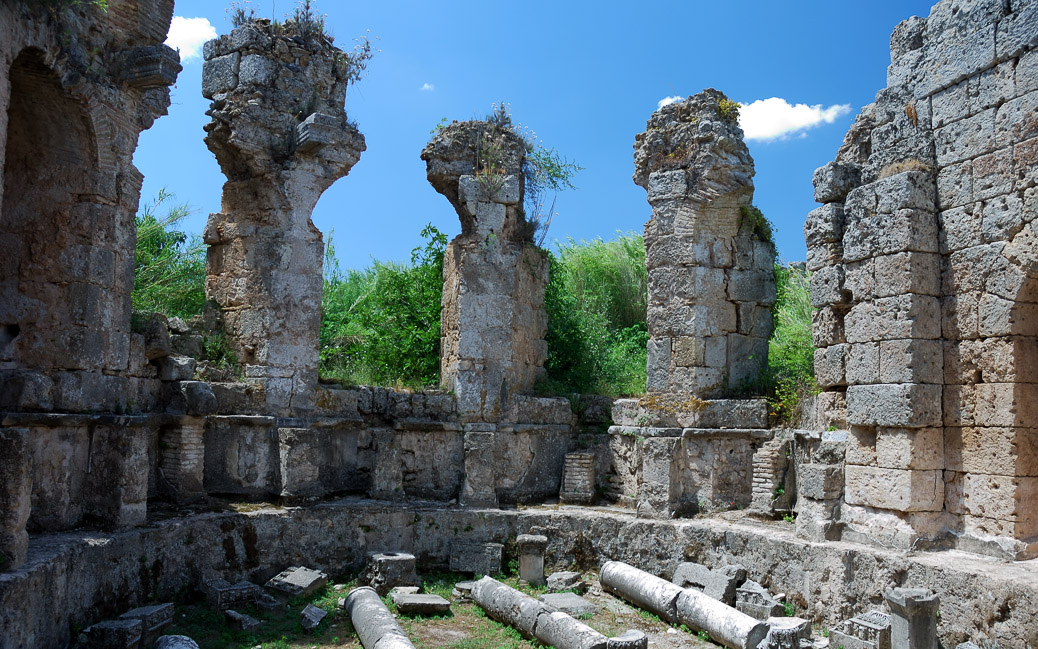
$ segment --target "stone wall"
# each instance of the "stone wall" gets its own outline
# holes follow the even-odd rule
[[[398,504],[346,501],[308,508],[264,509],[246,514],[228,512],[169,518],[147,527],[114,534],[60,534],[35,545],[24,569],[0,575],[0,649],[30,646],[65,646],[73,625],[83,627],[152,600],[173,598],[177,593],[195,593],[204,579],[221,577],[233,582],[243,578],[261,584],[288,566],[305,565],[345,579],[362,568],[370,552],[401,551],[416,554],[421,572],[446,570],[453,543],[495,542],[507,545],[521,532],[548,535],[547,568],[595,570],[606,560],[620,560],[668,578],[681,561],[697,561],[714,568],[737,563],[746,567],[748,576],[774,593],[784,592],[801,615],[829,628],[854,614],[883,607],[883,593],[897,586],[926,587],[941,594],[938,634],[945,648],[970,639],[982,646],[1038,647],[1038,574],[1031,562],[1001,563],[955,551],[910,554],[850,542],[817,543],[796,538],[789,524],[709,519],[658,521],[580,508],[476,509],[437,506],[426,503]]]
[[[177,53],[162,44],[172,16],[173,0],[147,0],[139,2],[112,1],[106,13],[86,2],[76,7],[51,7],[29,2],[4,2],[0,9],[0,226],[0,410],[5,411],[0,429],[0,487],[5,513],[0,522],[0,555],[6,570],[25,559],[25,529],[47,529],[85,524],[122,527],[143,522],[146,473],[143,486],[137,473],[145,450],[137,431],[117,418],[89,424],[73,415],[67,420],[46,413],[139,412],[156,406],[161,389],[155,366],[150,364],[144,335],[132,331],[130,294],[133,284],[135,222],[142,177],[131,162],[139,134],[167,111],[170,86],[181,69]]]
[[[203,236],[208,245],[206,295],[220,306],[224,328],[244,374],[263,384],[268,413],[281,415],[311,410],[317,375],[324,241],[309,216],[324,190],[349,172],[365,148],[364,138],[345,115],[344,104],[350,72],[349,58],[321,35],[307,32],[290,20],[276,26],[265,20],[252,20],[205,45],[202,95],[212,99],[206,141],[228,179],[224,186],[221,212],[211,215]]]
[[[444,260],[443,308],[441,322],[441,386],[457,394],[459,413],[466,421],[495,422],[504,415],[513,394],[529,393],[540,376],[547,356],[544,293],[548,278],[548,255],[531,243],[531,226],[523,216],[525,143],[506,125],[474,121],[453,123],[440,130],[422,152],[431,185],[451,202],[461,219],[462,231],[447,247]]]
[[[636,137],[634,181],[647,190],[653,216],[645,226],[646,264],[648,272],[648,391],[690,393],[704,399],[757,382],[759,372],[767,366],[767,342],[772,330],[771,306],[775,303],[774,262],[776,253],[768,231],[752,207],[754,167],[737,122],[738,106],[714,89],[658,109],[647,123],[647,130]]]
[[[1033,555],[1038,541],[1038,458],[1038,422],[1032,409],[1038,380],[1032,371],[1038,361],[1036,241],[1032,221],[1038,210],[1038,121],[1038,4],[1015,1],[972,0],[936,3],[927,19],[914,17],[899,24],[892,35],[887,85],[858,116],[834,162],[819,169],[814,178],[816,200],[826,205],[812,212],[805,226],[815,319],[816,371],[831,421],[845,418],[850,428],[846,454],[845,533],[905,547],[955,537],[960,546],[1020,557]]]

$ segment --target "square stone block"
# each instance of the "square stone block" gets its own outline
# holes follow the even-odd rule
[[[876,463],[881,468],[927,470],[944,469],[944,443],[942,428],[931,427],[914,429],[906,428],[882,428],[877,431],[876,440]]]
[[[924,339],[938,339],[941,333],[941,314],[940,303],[936,297],[911,294],[882,298],[854,305],[847,314],[844,321],[846,340],[851,343],[913,338]]]
[[[797,481],[800,495],[815,500],[825,500],[838,498],[843,492],[844,474],[842,466],[815,464],[805,464],[798,467]]]
[[[928,383],[939,384],[943,382],[943,346],[940,340],[903,339],[880,342],[878,355],[880,362],[879,383]]]
[[[880,384],[876,385],[849,385],[846,392],[848,415],[848,424],[862,426],[921,427],[941,425],[942,386],[918,384]]]
[[[942,471],[905,470],[849,465],[845,468],[846,480],[845,499],[847,503],[903,512],[926,511],[939,511],[943,508],[944,498],[944,487]]]
[[[946,427],[944,434],[945,468],[952,471],[985,474],[1038,477],[1038,429],[1017,427]]]
[[[845,463],[850,464],[868,466],[877,466],[877,431],[874,427],[851,426],[848,432],[845,455]]]
[[[1038,477],[1018,477],[976,474],[965,474],[963,485],[963,510],[973,516],[988,518],[1004,521],[1038,521],[1038,507],[1034,507],[1038,500]]]

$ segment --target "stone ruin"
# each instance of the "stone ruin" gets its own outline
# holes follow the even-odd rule
[[[1035,239],[1038,129],[1038,4],[1021,0],[945,0],[894,29],[887,86],[857,118],[835,160],[815,173],[816,209],[806,223],[819,393],[799,430],[773,428],[765,402],[746,391],[765,362],[774,298],[774,250],[752,205],[753,165],[726,97],[713,89],[658,110],[636,142],[635,181],[646,189],[653,215],[646,227],[650,332],[647,394],[637,399],[535,397],[530,391],[544,364],[546,258],[533,246],[522,214],[524,148],[512,132],[490,122],[457,122],[441,130],[422,152],[430,182],[456,208],[462,227],[445,260],[440,390],[421,393],[319,385],[316,377],[322,255],[310,214],[321,193],[357,163],[365,141],[343,110],[347,81],[339,51],[322,39],[292,38],[265,21],[251,21],[205,46],[204,94],[213,100],[206,140],[227,177],[221,210],[206,227],[208,315],[196,322],[130,317],[134,225],[142,178],[131,164],[137,136],[165,111],[180,63],[162,43],[172,15],[172,0],[111,0],[107,14],[85,4],[51,10],[21,0],[0,5],[0,154],[3,158],[0,378],[0,647],[66,645],[72,631],[186,589],[237,602],[292,565],[332,574],[361,569],[372,553],[414,555],[419,570],[503,563],[523,534],[526,562],[593,569],[612,559],[664,577],[693,560],[710,579],[736,564],[745,567],[743,609],[775,608],[779,592],[803,615],[869,647],[901,633],[891,618],[920,619],[948,647],[964,641],[1038,646],[1038,589],[1029,560],[1038,546],[1033,398]],[[200,339],[221,331],[238,358],[233,372],[210,372],[199,357]],[[190,502],[278,499],[301,507],[194,515]],[[757,519],[796,514],[793,526]],[[715,604],[683,594],[689,608]],[[798,644],[801,627],[782,628]]]

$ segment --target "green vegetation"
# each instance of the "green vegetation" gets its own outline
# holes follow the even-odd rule
[[[647,281],[644,244],[641,236],[629,233],[607,242],[600,239],[578,243],[572,240],[558,244],[559,253],[551,258],[550,280],[546,290],[545,303],[548,319],[546,377],[537,387],[541,394],[593,393],[614,396],[644,393],[646,380],[646,347],[648,336],[646,325]]]
[[[785,421],[794,421],[797,416],[802,399],[817,392],[813,367],[814,349],[811,324],[812,308],[810,304],[808,275],[802,271],[776,264],[777,301],[774,310],[774,330],[769,343],[769,362],[766,380],[772,411]]]
[[[791,617],[795,616],[795,607],[793,602],[787,599],[783,604],[784,611],[785,617]]]
[[[173,201],[173,195],[162,189],[153,203],[145,204],[136,218],[137,237],[132,298],[133,309],[138,312],[160,312],[168,316],[190,317],[201,313],[204,303],[205,249],[199,237],[191,237],[176,228],[180,221],[191,213],[189,208],[184,204],[170,206],[165,216],[159,217],[156,212],[160,206]]]
[[[326,250],[320,345],[320,372],[323,378],[337,380],[346,384],[390,385],[414,388],[434,386],[439,382],[439,347],[443,257],[448,238],[430,224],[420,232],[426,243],[412,250],[410,264],[375,262],[371,268],[341,272],[335,257],[330,233]]]
[[[747,223],[760,240],[773,243],[773,239],[774,225],[764,215],[760,209],[752,205],[744,205],[740,207],[740,226]]]
[[[710,641],[709,634],[704,630],[700,630],[695,633],[697,637],[701,642],[706,642]]]
[[[727,98],[720,100],[716,113],[722,119],[733,124],[737,124],[740,116],[740,105],[736,102]]]

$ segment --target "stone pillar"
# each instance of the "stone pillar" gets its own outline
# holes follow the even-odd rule
[[[204,442],[206,421],[204,417],[194,416],[184,416],[174,425],[163,428],[160,432],[160,448],[159,471],[162,481],[161,487],[165,490],[178,502],[189,502],[201,499],[205,497],[204,479],[205,457],[205,446]]]
[[[929,590],[912,588],[895,588],[884,595],[892,613],[890,631],[891,649],[938,649],[936,616],[939,606],[939,597]]]
[[[752,206],[754,166],[737,122],[738,107],[721,93],[712,89],[657,110],[635,142],[635,182],[647,190],[653,216],[645,226],[646,261],[648,273],[648,392],[691,393],[703,399],[716,396],[723,391],[754,383],[767,363],[768,339],[772,329],[771,307],[775,301],[774,263],[775,251],[768,225]]]
[[[321,194],[336,180],[347,174],[365,148],[364,138],[348,120],[343,107],[351,68],[348,56],[324,39],[303,34],[291,20],[275,26],[266,21],[252,20],[204,46],[203,95],[213,100],[205,140],[228,179],[224,186],[221,213],[211,214],[203,236],[208,245],[206,293],[222,309],[223,325],[246,377],[263,383],[269,412],[288,414],[311,409],[317,377],[322,280],[323,239],[309,217]]]
[[[548,349],[544,340],[547,324],[544,308],[544,291],[548,277],[548,255],[531,243],[532,229],[521,213],[524,195],[523,165],[526,145],[509,127],[482,121],[454,122],[440,131],[421,153],[431,185],[451,202],[461,219],[462,231],[448,246],[444,261],[444,282],[441,325],[441,385],[457,394],[458,411],[463,420],[495,422],[506,412],[511,394],[528,392],[542,372]]]
[[[28,542],[26,527],[31,508],[32,463],[28,443],[29,430],[22,428],[0,428],[0,572],[14,570],[23,564],[27,558]]]
[[[523,534],[516,537],[519,556],[519,576],[520,580],[532,586],[542,586],[546,584],[544,572],[544,556],[548,541],[547,537],[542,535]]]
[[[496,493],[495,446],[496,427],[476,424],[468,424],[464,433],[465,473],[459,497],[459,505],[475,507],[498,507],[498,501]]]

